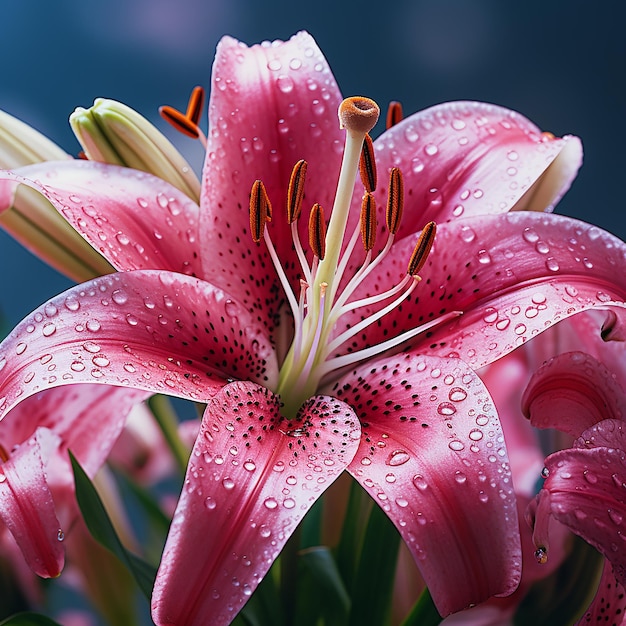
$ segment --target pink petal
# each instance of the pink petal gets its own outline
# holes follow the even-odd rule
[[[280,417],[280,400],[269,391],[252,383],[233,383],[225,388],[210,401],[191,455],[183,490],[170,530],[153,593],[152,616],[158,626],[173,624],[210,624],[217,626],[229,624],[254,590],[303,516],[313,503],[347,466],[359,445],[360,427],[350,407],[332,398],[317,396],[305,406],[298,421],[287,421]]]
[[[249,196],[252,185],[257,178],[264,182],[274,209],[271,235],[280,257],[295,284],[294,254],[286,218],[286,197],[291,170],[299,159],[308,161],[305,207],[317,202],[330,212],[338,178],[345,134],[339,128],[337,112],[342,98],[327,62],[311,36],[301,31],[288,41],[248,47],[230,37],[224,37],[218,46],[214,63],[209,111],[209,141],[203,176],[203,194],[201,200],[201,236],[204,249],[212,252],[203,259],[205,275],[211,282],[232,293],[245,277],[250,294],[242,296],[244,304],[274,310],[283,296],[268,293],[276,277],[264,244],[252,244],[249,228]],[[307,243],[307,218],[301,222],[301,239]]]
[[[476,369],[496,360],[561,319],[590,308],[614,306],[620,311],[626,299],[626,246],[622,241],[594,226],[558,215],[527,212],[517,212],[496,216],[483,216],[442,224],[438,229],[433,249],[421,274],[423,279],[409,299],[350,343],[349,349],[354,350],[383,341],[394,335],[454,311],[461,311],[462,315],[416,338],[411,345],[416,349],[446,356],[458,356]],[[382,291],[401,279],[415,243],[415,238],[406,238],[394,245],[392,252],[370,276],[354,299]],[[342,318],[338,333],[368,314],[367,310],[359,309]]]
[[[49,301],[20,323],[0,346],[0,417],[17,402],[43,389],[79,382],[99,383],[128,387],[204,401],[223,385],[226,377],[245,378],[274,385],[277,379],[276,358],[262,323],[253,318],[240,304],[212,286],[194,278],[168,272],[136,271],[112,274],[75,287]]]
[[[12,451],[10,458],[0,466],[0,517],[8,528],[20,548],[27,563],[35,573],[44,578],[55,577],[61,572],[64,562],[64,549],[60,539],[60,525],[56,517],[54,503],[48,486],[40,453],[40,440],[44,432],[40,431],[32,439]]]
[[[339,399],[354,407],[363,429],[362,444],[348,469],[386,512],[397,527],[414,556],[439,611],[444,616],[496,595],[507,595],[514,591],[520,579],[521,559],[517,512],[504,438],[490,397],[480,379],[461,361],[405,354],[365,365],[338,381],[333,391]]]
[[[70,449],[91,477],[102,466],[119,435],[131,409],[148,396],[146,391],[95,384],[85,384],[52,388],[25,399],[14,407],[0,422],[0,440],[6,448],[25,442],[39,427],[45,427],[59,437],[64,457],[69,463],[65,451]]]
[[[592,603],[583,617],[577,622],[576,626],[582,626],[588,624],[598,624],[602,623],[615,624],[623,624],[626,611],[626,590],[623,585],[617,581],[611,565],[609,561],[605,561],[601,579],[598,588],[597,592]]]
[[[603,420],[611,418],[619,420],[624,419],[624,391],[609,370],[601,363],[586,353],[580,352],[569,352],[557,356],[545,363],[532,377],[524,393],[522,400],[522,410],[530,419],[533,426],[540,428],[555,428],[577,437],[586,429]]]
[[[536,193],[531,206],[535,211],[551,208],[569,188],[582,162],[582,148],[578,137],[555,139],[543,134],[534,124],[516,112],[494,105],[477,102],[451,102],[437,105],[414,114],[381,135],[375,142],[375,151],[380,181],[376,196],[382,221],[388,184],[388,170],[399,166],[404,176],[406,209],[398,236],[402,237],[419,230],[431,219],[439,223],[463,216],[509,212],[553,163],[548,180],[544,181],[545,193]]]
[[[165,181],[146,173],[122,167],[82,160],[70,160],[59,162],[47,162],[21,168],[15,172],[1,172],[0,177],[27,185],[40,191],[84,238],[119,270],[148,269],[164,269],[201,277],[200,251],[198,240],[198,206],[183,193]]]
[[[549,456],[546,460],[546,467],[549,473],[539,497],[547,499],[548,506],[543,507],[540,501],[536,516],[549,514],[597,549],[613,564],[615,576],[623,586],[626,581],[626,542],[623,537],[626,523],[626,499],[624,495],[626,482],[626,454],[623,448],[596,447],[589,449],[578,448],[560,451]],[[616,443],[623,447],[626,437],[622,433]],[[535,538],[538,545],[542,538]],[[601,428],[602,421],[596,428]]]

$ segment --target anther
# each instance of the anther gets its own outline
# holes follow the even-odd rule
[[[325,256],[326,240],[326,225],[323,208],[316,202],[312,207],[309,219],[309,243],[314,255],[321,260],[323,260]]]
[[[423,267],[432,247],[436,234],[436,223],[431,221],[425,225],[419,237],[409,262],[407,270],[407,274],[411,276],[416,276]]]
[[[402,121],[403,117],[403,112],[401,103],[397,101],[391,101],[388,106],[386,118],[386,129],[388,129]]]
[[[391,234],[395,235],[398,231],[403,211],[403,199],[404,195],[403,178],[401,171],[397,168],[392,168],[390,172],[389,189],[388,194],[386,214],[386,222],[388,230]]]
[[[378,105],[371,99],[357,96],[345,99],[341,104],[338,112],[341,128],[345,128],[346,130],[364,134],[369,132],[375,125],[378,119],[380,112]]]
[[[192,91],[188,103],[186,113],[186,118],[198,126],[198,124],[204,107],[205,91],[201,86],[196,86]]]
[[[307,167],[307,163],[304,159],[297,162],[292,171],[289,184],[287,196],[287,209],[288,223],[291,224],[299,218],[301,211],[302,202],[304,194],[304,185]]]
[[[542,546],[539,546],[534,553],[537,562],[542,565],[547,563],[548,559],[548,553],[546,548]]]
[[[272,211],[271,205],[263,181],[257,180],[253,184],[250,196],[250,226],[252,238],[254,242],[258,243],[263,235],[266,222],[271,221]]]
[[[368,192],[363,197],[360,218],[361,235],[364,248],[368,252],[373,249],[376,239],[376,231],[377,225],[375,200],[373,195]]]
[[[2,445],[1,443],[0,446],[0,463],[4,463],[8,461],[9,459],[9,455],[8,453]]]
[[[366,134],[364,140],[359,163],[359,170],[362,182],[367,192],[371,192],[375,191],[377,183],[377,172],[374,154],[373,142],[369,134]]]
[[[162,118],[180,132],[194,139],[200,138],[200,131],[196,123],[189,119],[187,116],[176,109],[168,105],[164,105],[159,108],[159,112]]]

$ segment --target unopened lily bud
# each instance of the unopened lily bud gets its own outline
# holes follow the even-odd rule
[[[150,122],[130,107],[114,100],[98,98],[89,109],[79,107],[70,115],[70,124],[87,157],[91,160],[124,166],[150,173],[172,184],[198,203],[200,195],[200,182],[191,167],[170,141]]]
[[[13,169],[23,166],[46,161],[70,159],[71,157],[52,141],[36,130],[25,123],[5,112],[0,109],[0,169]]]
[[[10,233],[16,240],[63,274],[79,282],[114,271],[113,267],[77,233],[42,194],[25,186],[5,183],[0,185],[0,227]],[[17,169],[24,166],[50,161],[68,160],[72,158],[52,141],[25,123],[0,110],[0,169]]]

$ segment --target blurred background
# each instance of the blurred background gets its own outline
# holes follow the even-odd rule
[[[597,224],[626,238],[622,183],[626,178],[626,114],[623,93],[626,74],[626,3],[621,0],[527,0],[518,3],[499,0],[397,0],[393,2],[319,0],[301,3],[272,0],[109,0],[105,3],[82,0],[3,0],[0,24],[0,107],[37,128],[72,154],[79,150],[66,119],[76,106],[90,106],[97,96],[109,97],[125,102],[166,130],[156,111],[162,103],[184,108],[191,88],[198,83],[208,88],[214,48],[222,35],[229,34],[251,44],[266,39],[284,39],[304,28],[313,34],[327,57],[344,95],[368,95],[385,107],[389,100],[401,100],[406,114],[446,100],[473,99],[496,103],[522,112],[543,129],[558,135],[575,134],[583,138],[586,161],[574,186],[558,207],[559,211]],[[70,286],[68,281],[43,264],[0,231],[0,309],[11,326],[48,297]],[[180,135],[174,139],[199,171],[202,159],[199,147]]]

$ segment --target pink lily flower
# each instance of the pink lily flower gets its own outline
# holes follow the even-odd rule
[[[546,362],[533,376],[524,394],[524,408],[533,424],[541,428],[555,428],[575,437],[572,447],[555,452],[545,460],[544,485],[526,514],[532,527],[537,559],[544,562],[551,555],[549,523],[552,519],[557,521],[595,547],[605,558],[605,565],[595,598],[579,624],[608,619],[622,624],[626,607],[626,554],[623,523],[626,518],[626,501],[624,495],[626,468],[626,436],[624,432],[626,397],[624,386],[626,380],[623,362],[623,343],[611,348],[604,361],[616,363],[615,369],[610,369],[591,355],[580,351],[561,353]],[[622,355],[621,363],[612,358],[618,350]],[[582,334],[583,341],[588,344],[593,335]],[[582,320],[587,329],[592,327],[592,320]]]
[[[64,562],[63,540],[78,513],[73,495],[73,476],[66,450],[71,449],[88,474],[92,477],[104,462],[123,426],[126,413],[146,396],[145,392],[131,389],[94,385],[77,387],[60,387],[27,398],[13,409],[9,417],[0,421],[0,452],[2,457],[0,467],[0,519],[12,534],[28,564],[35,573],[45,578],[59,576]],[[98,420],[89,418],[95,414]]]
[[[357,244],[362,191],[354,192],[361,146],[377,115],[377,107],[367,99],[351,99],[341,106],[346,146],[335,115],[342,98],[323,56],[307,33],[285,42],[248,48],[228,37],[218,47],[209,112],[209,135],[200,207],[170,184],[142,172],[91,162],[46,163],[3,174],[10,191],[19,182],[37,189],[121,272],[85,283],[51,300],[16,327],[0,348],[0,408],[3,414],[33,393],[63,384],[95,382],[166,393],[208,403],[152,595],[155,623],[229,623],[246,601],[310,505],[347,468],[396,524],[417,562],[443,616],[493,596],[510,594],[519,582],[520,554],[516,507],[502,431],[487,390],[473,371],[503,356],[556,321],[588,308],[623,305],[623,243],[591,226],[554,215],[506,210],[549,208],[566,191],[581,162],[578,139],[553,139],[516,113],[474,102],[440,105],[398,123],[375,142],[375,161],[391,182],[374,190],[372,166],[363,166],[366,190],[361,226],[365,251]],[[387,242],[375,247],[376,209],[389,199]],[[303,193],[317,203],[309,228],[298,219]],[[50,353],[57,368],[54,381],[38,357]],[[333,207],[327,232],[320,206]],[[277,210],[289,197],[290,223]],[[575,302],[565,298],[568,289],[578,290]],[[300,243],[310,235],[309,253]],[[408,204],[400,221],[403,194]]]

